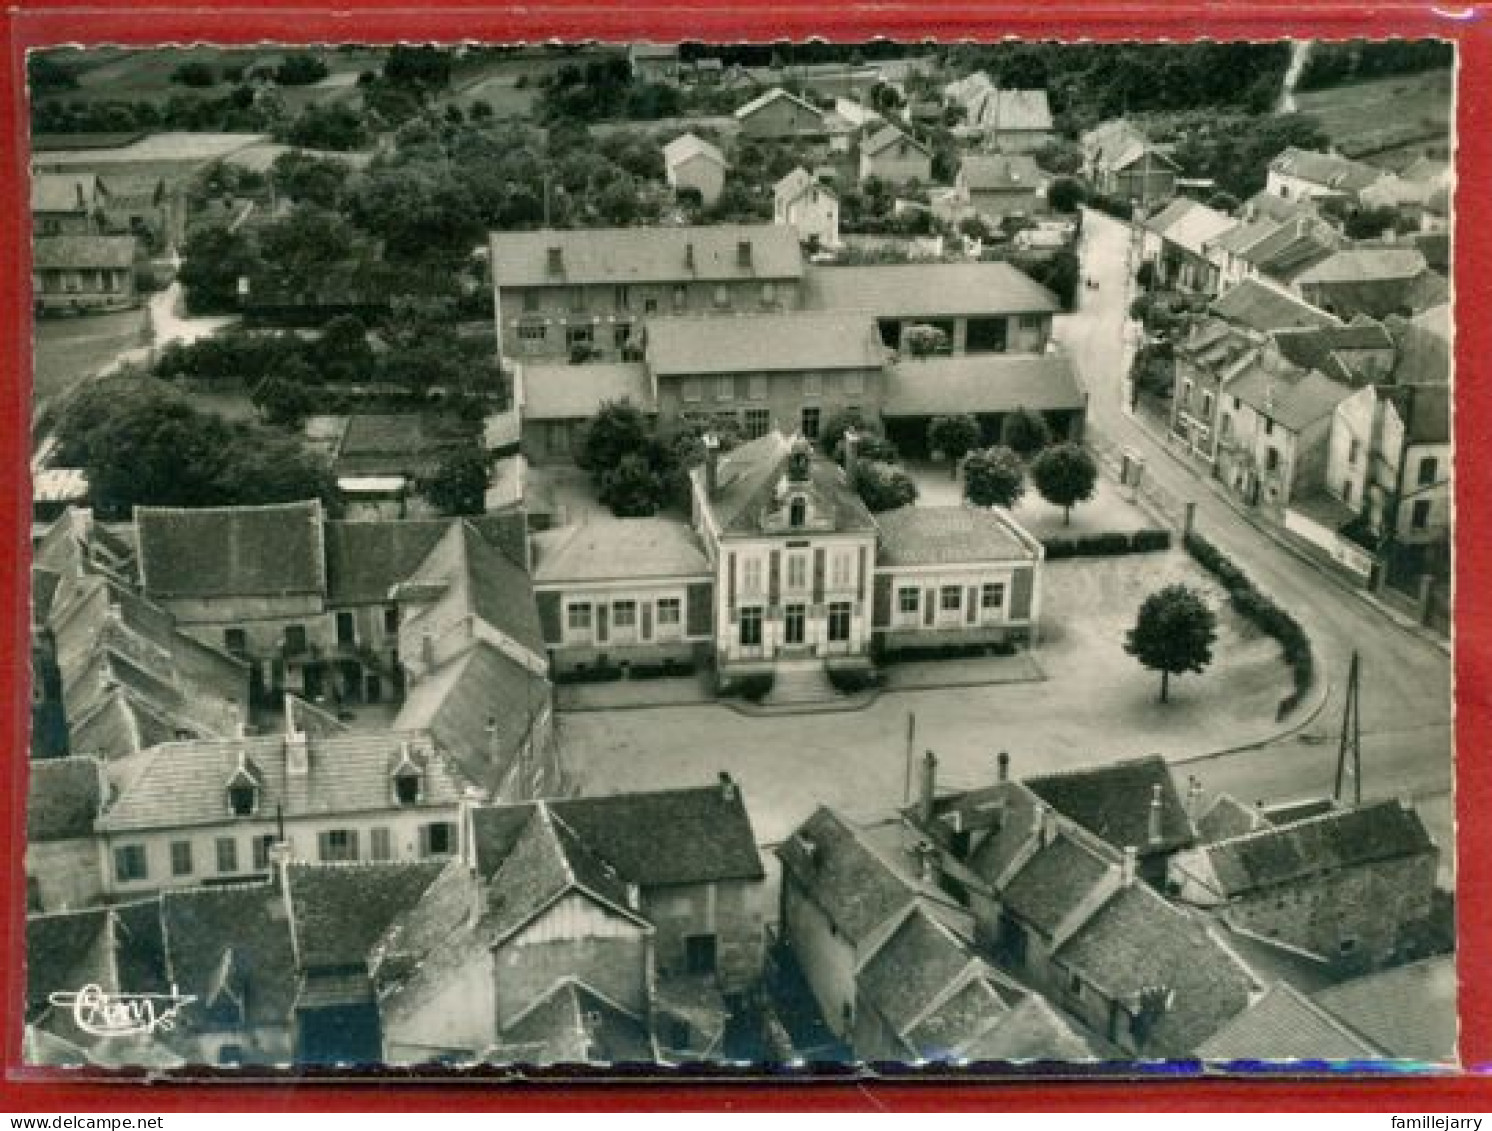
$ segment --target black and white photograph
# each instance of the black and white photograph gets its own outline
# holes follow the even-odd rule
[[[1078,42],[472,42],[44,47],[26,54],[32,288],[30,742],[26,779],[24,1064],[72,1074],[345,1071],[597,1074],[911,1072],[1066,1075],[1178,1061],[1215,1073],[1457,1065],[1452,657],[1452,219],[1456,46],[1444,40]]]

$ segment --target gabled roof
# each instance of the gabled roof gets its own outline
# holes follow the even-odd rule
[[[58,759],[30,761],[26,808],[27,824],[27,843],[34,844],[92,837],[96,820],[107,798],[102,763],[94,757],[78,756]]]
[[[535,561],[533,578],[536,584],[609,580],[624,576],[631,578],[680,578],[708,580],[714,577],[697,535],[687,524],[664,518],[599,518],[577,525],[536,533],[533,539]]]
[[[99,178],[93,173],[34,173],[31,180],[30,197],[30,210],[34,213],[86,213],[97,205],[102,188]]]
[[[392,587],[410,577],[451,527],[452,520],[381,520],[377,521],[328,521],[324,524],[327,600],[332,605],[384,604],[389,602]]]
[[[1117,856],[1109,856],[1072,834],[1070,830],[1059,826],[1048,839],[1044,834],[1041,844],[1007,881],[999,894],[1002,906],[1050,939],[1066,919],[1104,885],[1117,880]]]
[[[805,895],[826,914],[834,927],[856,947],[917,898],[917,890],[862,839],[860,832],[831,810],[821,806],[776,849],[787,876],[800,887]]]
[[[1254,363],[1227,383],[1226,389],[1229,394],[1290,431],[1297,432],[1331,414],[1339,403],[1355,392],[1351,386],[1332,380],[1317,370],[1303,371],[1293,366],[1277,367]]]
[[[1265,219],[1281,224],[1292,222],[1301,217],[1320,218],[1316,204],[1309,198],[1286,199],[1265,189],[1261,189],[1245,201],[1239,211],[1241,216],[1256,220]]]
[[[1389,175],[1385,170],[1332,154],[1289,147],[1273,159],[1270,164],[1271,171],[1310,182],[1319,186],[1348,194],[1356,193]]]
[[[967,111],[966,122],[970,126],[999,131],[1050,131],[1054,127],[1046,90],[1040,89],[1018,90],[995,88],[988,76],[980,72],[945,87],[944,94],[947,99],[964,105]]]
[[[663,145],[662,151],[665,164],[670,167],[676,166],[696,157],[702,157],[723,167],[727,164],[723,154],[718,147],[691,133],[686,133]]]
[[[138,534],[141,581],[148,596],[159,598],[217,598],[324,594],[327,583],[320,501],[257,506],[184,509],[176,508],[136,507],[135,521]]]
[[[1377,248],[1373,249],[1349,248],[1339,251],[1305,271],[1296,280],[1298,285],[1352,283],[1369,281],[1404,280],[1416,278],[1428,270],[1424,256],[1416,249]]]
[[[880,534],[877,545],[877,567],[885,567],[963,563],[1022,562],[1035,560],[1036,552],[1031,542],[1014,527],[1013,520],[989,510],[960,506],[926,507],[910,506],[880,513],[874,517]]]
[[[1174,201],[1148,224],[1167,241],[1197,256],[1202,256],[1210,242],[1234,228],[1237,224],[1232,217],[1198,202],[1182,198]]]
[[[1379,391],[1381,396],[1392,402],[1406,429],[1408,444],[1444,444],[1450,442],[1451,416],[1451,392],[1448,384],[1431,384],[1381,387]]]
[[[608,862],[624,880],[646,887],[761,879],[764,873],[750,819],[739,787],[713,786],[554,800],[549,806],[597,857]]]
[[[1411,1059],[1426,1063],[1443,1063],[1455,1060],[1457,1031],[1457,981],[1454,957],[1441,955],[1347,981],[1314,994],[1313,1002],[1391,1056]]]
[[[1238,222],[1234,227],[1218,234],[1209,241],[1212,248],[1236,254],[1243,253],[1274,234],[1279,230],[1279,223],[1266,217],[1258,220]]]
[[[719,457],[716,491],[705,500],[720,534],[759,534],[764,513],[779,508],[779,486],[784,482],[793,446],[783,434],[774,430]],[[875,530],[873,518],[836,464],[814,453],[810,457],[807,493],[813,495],[816,511],[826,514],[837,532]],[[694,469],[694,482],[703,484],[703,469]]]
[[[884,375],[881,414],[886,417],[928,417],[954,413],[1006,413],[1021,407],[1037,411],[1069,411],[1085,408],[1088,396],[1068,358],[1062,354],[999,354],[993,353],[903,360],[889,366]]]
[[[410,687],[392,726],[397,730],[427,730],[450,755],[464,780],[489,787],[502,779],[529,737],[539,715],[550,704],[549,682],[484,640],[431,671]]]
[[[1170,851],[1191,843],[1195,835],[1168,763],[1157,754],[1076,770],[1024,779],[1024,784],[1059,813],[1077,823],[1118,850],[1134,846],[1141,855]],[[1153,801],[1160,801],[1160,839],[1152,843],[1148,837]]]
[[[1313,818],[1264,829],[1202,847],[1222,895],[1230,899],[1245,896],[1283,884],[1299,882],[1326,872],[1435,853],[1435,846],[1417,812],[1395,799],[1351,809],[1335,810]]]
[[[1314,327],[1340,324],[1335,317],[1299,299],[1256,280],[1244,280],[1214,300],[1210,308],[1213,313],[1226,320],[1262,332],[1289,327]]]
[[[909,318],[990,314],[1056,313],[1061,309],[1054,294],[1012,265],[1001,262],[874,265],[842,267],[814,267],[806,279],[805,305],[811,309],[866,311],[882,318]]]
[[[142,753],[134,775],[97,823],[100,830],[112,832],[220,825],[233,821],[225,796],[229,780],[245,765],[256,767],[261,790],[256,818],[261,823],[273,820],[279,810],[288,819],[316,815],[376,812],[397,809],[389,776],[404,744],[419,752],[427,773],[419,809],[454,808],[467,786],[467,780],[432,746],[428,735],[391,732],[366,732],[308,739],[309,771],[304,777],[288,773],[285,738],[275,735],[226,740],[164,742]]]
[[[824,113],[817,107],[779,87],[774,87],[739,107],[733,113],[737,120],[743,122],[772,103],[782,99],[786,99],[821,119]]]
[[[1229,1061],[1355,1061],[1379,1059],[1383,1055],[1375,1047],[1287,983],[1281,982],[1274,985],[1258,1000],[1216,1032],[1196,1049],[1196,1054],[1206,1060]]]
[[[1090,1042],[1045,999],[1034,993],[1028,995],[975,1038],[964,1043],[959,1050],[961,1058],[974,1062],[987,1061],[1013,1062],[1052,1061],[1072,1062],[1097,1059],[1096,1052]]]
[[[431,609],[417,614],[407,622],[411,631],[418,631],[423,617],[443,626],[464,616],[475,617],[535,655],[544,655],[544,643],[528,573],[483,537],[472,521],[452,524],[418,568],[404,583],[414,587],[433,582],[444,586],[444,591]]]
[[[874,1008],[902,1041],[907,1043],[910,1030],[972,966],[981,967],[969,945],[915,904],[897,927],[861,965],[856,976],[857,996]],[[1003,1012],[1006,1003],[996,995],[995,1010]],[[913,1055],[921,1055],[923,1050],[913,1049]]]
[[[1322,222],[1306,218],[1300,218],[1281,226],[1277,231],[1240,253],[1241,257],[1263,275],[1282,282],[1296,281],[1301,274],[1322,261],[1331,257],[1341,244],[1341,237]]]
[[[1213,936],[1201,920],[1172,905],[1141,881],[1119,889],[1054,955],[1063,968],[1080,974],[1110,999],[1124,1002],[1132,1011],[1139,1011],[1142,996],[1162,989],[1169,1001],[1141,1049],[1145,1055],[1187,1055],[1248,1005],[1255,985],[1247,969]]]
[[[166,890],[160,897],[170,977],[181,993],[196,996],[198,1009],[184,1011],[183,1022],[191,1028],[212,1024],[204,1015],[213,998],[226,995],[242,1003],[250,1025],[286,1026],[298,983],[290,926],[280,891],[271,882],[222,887]]]
[[[765,224],[562,230],[492,232],[489,240],[494,279],[500,288],[703,281],[798,279],[804,274],[802,257],[795,231],[783,226]],[[558,273],[551,270],[552,250],[559,250]],[[744,243],[750,246],[749,262],[742,262],[741,247]]]
[[[137,239],[131,235],[110,236],[100,235],[61,235],[35,237],[32,247],[33,267],[38,270],[63,269],[127,269],[133,266],[137,250]]]
[[[1299,367],[1318,369],[1337,380],[1357,381],[1359,375],[1347,356],[1362,351],[1382,351],[1392,356],[1395,350],[1394,340],[1384,326],[1370,319],[1347,326],[1312,328],[1289,328],[1275,331],[1272,336],[1282,355]]]
[[[583,982],[567,977],[525,1011],[501,1033],[499,1041],[481,1056],[489,1064],[530,1064],[543,1065],[583,1063],[657,1065],[658,1053],[643,1022]]]
[[[108,908],[91,908],[83,910],[30,915],[26,919],[26,1020],[33,1020],[51,1008],[48,999],[52,993],[75,992],[93,983],[108,991],[119,991],[112,959],[112,911]]]
[[[1016,154],[968,154],[961,159],[958,174],[959,182],[971,192],[1007,191],[1025,190],[1033,192],[1043,187],[1049,179],[1030,155],[1017,153]]]
[[[930,156],[930,149],[924,144],[893,125],[887,124],[861,142],[861,151],[863,155],[873,158],[895,145],[902,144],[911,146],[926,156]]]
[[[522,414],[525,421],[591,419],[605,404],[626,401],[650,414],[657,412],[655,390],[647,366],[640,362],[589,362],[581,365],[567,364],[525,363],[523,367],[523,393]]]
[[[1148,139],[1141,129],[1126,119],[1120,118],[1105,122],[1083,134],[1080,140],[1082,146],[1093,161],[1101,167],[1118,168],[1116,162],[1149,145]]]
[[[833,199],[838,200],[837,193],[830,187],[818,181],[811,172],[799,165],[774,184],[774,196],[779,202],[788,203],[796,200],[811,189],[815,189]]]
[[[1243,804],[1228,794],[1219,794],[1197,818],[1195,824],[1199,843],[1205,844],[1233,838],[1267,827],[1270,823],[1258,809]]]
[[[692,375],[787,372],[879,368],[886,354],[868,315],[839,311],[813,311],[749,315],[727,318],[673,317],[649,318],[646,323],[646,351],[649,364],[657,377]]]
[[[413,908],[445,867],[446,861],[409,863],[292,864],[286,869],[286,890],[300,969],[363,969],[370,953],[397,917]]]

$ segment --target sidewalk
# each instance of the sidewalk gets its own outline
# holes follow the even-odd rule
[[[1165,433],[1159,430],[1144,412],[1126,409],[1126,416],[1147,434],[1169,457],[1194,475],[1209,490],[1239,516],[1281,548],[1343,590],[1352,594],[1403,629],[1411,632],[1450,656],[1450,642],[1438,633],[1387,603],[1346,576],[1337,564],[1302,539],[1263,519],[1244,505],[1215,480],[1197,474],[1197,466],[1183,454],[1176,451]]]

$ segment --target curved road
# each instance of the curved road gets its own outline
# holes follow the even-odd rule
[[[1333,681],[1325,709],[1301,735],[1256,750],[1202,761],[1190,767],[1209,789],[1226,789],[1246,801],[1304,796],[1329,790],[1334,775],[1344,696],[1342,690],[1352,649],[1362,654],[1363,791],[1365,798],[1411,796],[1432,802],[1425,807],[1442,848],[1450,848],[1449,806],[1443,803],[1452,786],[1451,663],[1445,651],[1394,621],[1335,580],[1310,567],[1242,518],[1188,467],[1178,461],[1122,410],[1122,387],[1129,354],[1126,346],[1128,225],[1089,210],[1084,223],[1083,271],[1100,283],[1098,290],[1081,289],[1081,310],[1058,319],[1055,336],[1064,344],[1090,391],[1090,422],[1110,441],[1139,450],[1146,460],[1145,476],[1179,499],[1195,501],[1197,528],[1244,567],[1253,579],[1300,620],[1313,640],[1319,673]]]

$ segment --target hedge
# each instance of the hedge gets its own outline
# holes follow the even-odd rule
[[[1224,553],[1197,533],[1187,533],[1184,544],[1195,560],[1218,580],[1228,592],[1234,609],[1242,616],[1279,641],[1285,661],[1292,671],[1294,691],[1279,703],[1277,718],[1282,718],[1299,705],[1315,681],[1314,659],[1310,640],[1299,622],[1288,612],[1259,590],[1241,569]]]
[[[1171,532],[1166,529],[1145,529],[1133,533],[1113,532],[1066,537],[1054,536],[1044,540],[1045,554],[1047,560],[1089,556],[1110,556],[1166,550],[1171,546]]]
[[[553,677],[555,684],[568,684],[618,681],[624,676],[621,667],[610,665],[591,665],[593,666],[575,668],[569,671],[556,671]]]
[[[775,674],[768,671],[744,674],[730,679],[722,685],[719,694],[743,698],[758,704],[769,695],[775,683]]]
[[[988,656],[1010,656],[1017,653],[1017,645],[1007,641],[985,643],[945,644],[923,647],[883,648],[878,651],[878,660],[886,664],[905,661],[958,659]]]
[[[844,694],[852,694],[864,691],[876,686],[878,682],[877,674],[874,670],[859,668],[828,668],[827,673],[828,680],[835,690]]]
[[[669,659],[658,663],[631,663],[628,676],[635,679],[681,677],[696,674],[696,665],[691,661],[682,661]]]

